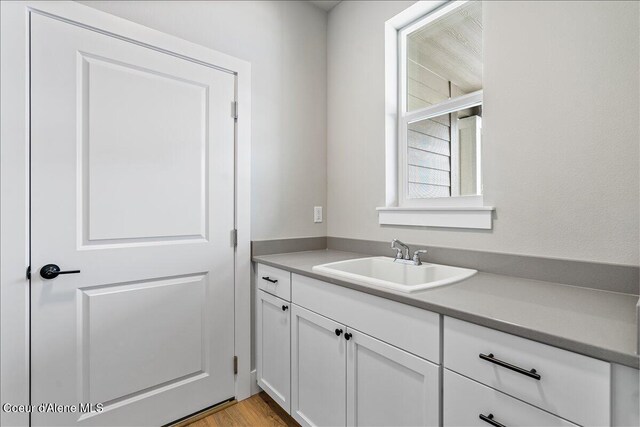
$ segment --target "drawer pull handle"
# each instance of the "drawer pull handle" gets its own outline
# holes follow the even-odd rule
[[[347,341],[351,339],[352,335],[351,333],[345,333],[344,336],[345,340],[347,340]]]
[[[284,311],[288,310],[289,307],[286,305],[282,305],[282,311]]]
[[[268,276],[263,276],[262,279],[272,283],[275,284],[279,281],[276,279],[272,279]]]
[[[535,369],[527,370],[498,359],[491,353],[487,355],[480,353],[479,356],[482,359],[511,370],[519,373],[534,379],[538,380],[542,379]]]
[[[494,420],[494,418],[493,414],[489,414],[488,416],[482,415],[484,414],[479,414],[479,418],[489,424],[495,427],[506,427],[505,425]]]
[[[335,329],[335,332],[336,336],[340,336],[343,332],[343,330],[341,329]]]

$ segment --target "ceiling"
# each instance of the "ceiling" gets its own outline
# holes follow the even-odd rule
[[[312,0],[309,2],[320,8],[328,12],[329,11],[338,4],[341,0]]]

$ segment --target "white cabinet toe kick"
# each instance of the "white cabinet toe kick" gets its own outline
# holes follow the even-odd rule
[[[425,310],[258,263],[256,270],[256,347],[258,384],[302,426],[361,426],[382,425],[405,426],[608,426],[639,425],[638,371]]]

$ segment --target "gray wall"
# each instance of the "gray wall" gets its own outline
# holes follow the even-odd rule
[[[326,13],[307,2],[247,1],[85,1],[84,4],[207,47],[250,61],[252,65],[252,240],[289,237],[326,236],[326,223],[313,224],[313,205],[326,206]]]
[[[376,208],[385,204],[384,121],[384,22],[414,2],[396,1],[346,2],[341,3],[328,14],[328,236],[387,241],[396,237],[412,243],[549,257],[638,265],[639,259],[639,28],[639,4],[635,2],[484,2],[484,77],[483,158],[485,203],[498,208],[493,231],[378,226]]]
[[[301,2],[90,1],[90,6],[252,62],[253,121],[252,126],[252,240],[324,235],[386,241],[394,237],[430,245],[592,261],[639,265],[639,164],[638,3],[584,2],[484,2],[484,185],[485,201],[498,209],[493,231],[379,227],[375,207],[384,205],[384,22],[414,2],[410,1],[342,2],[329,13],[328,30],[325,12]],[[326,205],[326,223],[312,223],[312,206]]]

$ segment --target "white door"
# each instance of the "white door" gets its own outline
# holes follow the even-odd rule
[[[346,343],[344,336],[347,327],[329,319],[292,304],[292,342],[292,383],[291,414],[302,426],[344,426],[346,422]]]
[[[347,333],[350,338],[347,347],[347,426],[439,426],[439,413],[440,409],[439,396],[440,385],[439,366],[355,330],[349,328]]]
[[[291,352],[290,341],[291,337],[290,324],[290,303],[263,291],[258,290],[257,315],[257,383],[265,391],[285,410],[290,414],[290,377],[291,367],[290,360]]]
[[[234,396],[233,354],[234,254],[229,232],[234,228],[234,121],[230,110],[235,97],[235,77],[228,72],[32,12],[31,23],[31,377],[32,403],[103,404],[102,412],[33,412],[32,425],[162,425]],[[40,271],[47,263],[78,272],[43,280]]]

